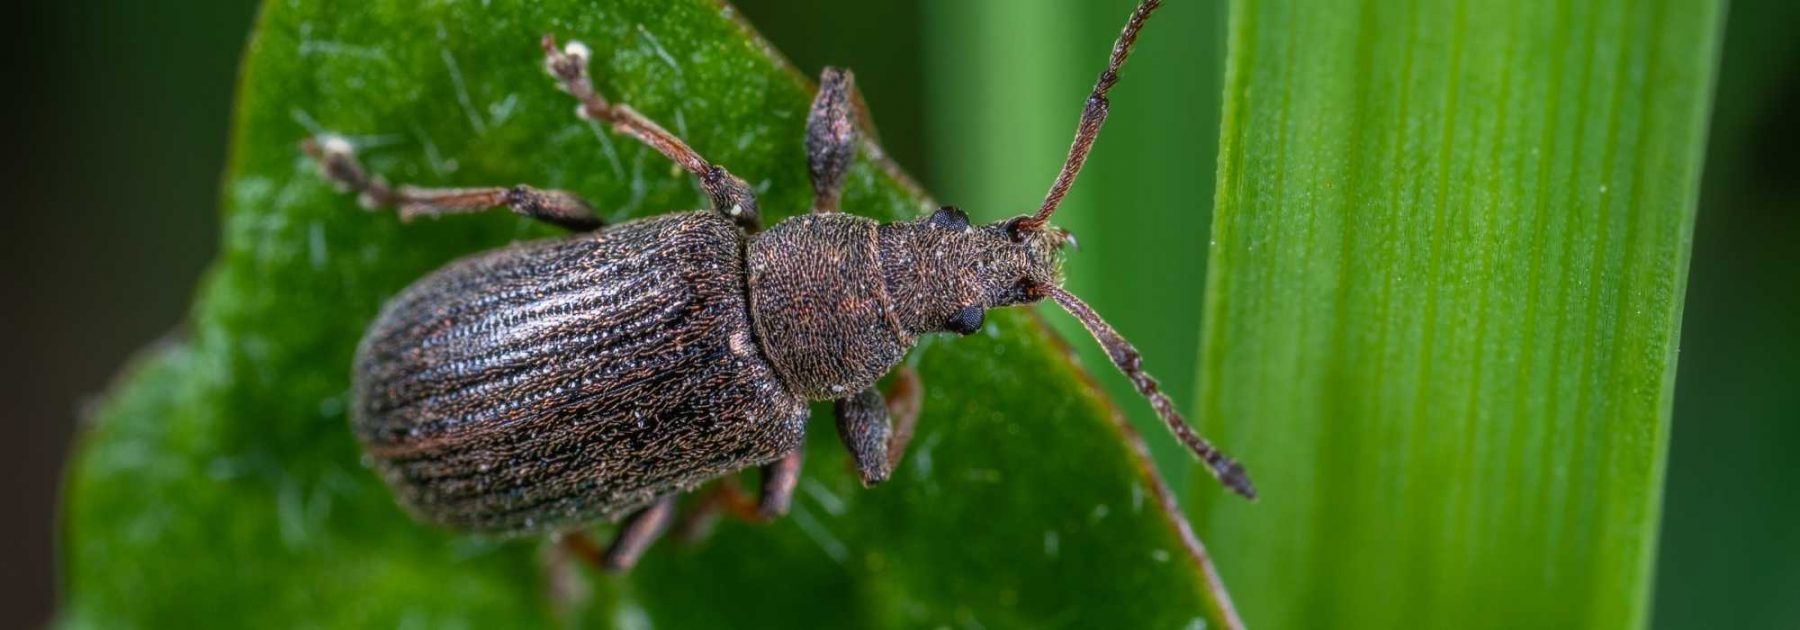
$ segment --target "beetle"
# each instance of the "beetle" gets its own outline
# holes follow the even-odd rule
[[[352,427],[363,448],[404,508],[422,521],[463,530],[509,535],[570,531],[603,519],[623,522],[605,552],[588,543],[584,556],[610,570],[627,570],[671,520],[676,494],[737,471],[760,466],[764,482],[752,518],[771,519],[787,512],[799,473],[809,401],[833,401],[838,431],[865,486],[889,477],[916,423],[918,380],[905,370],[893,401],[874,387],[924,334],[977,332],[987,309],[1053,301],[1078,318],[1174,433],[1226,487],[1250,499],[1256,495],[1243,468],[1195,433],[1142,366],[1138,352],[1080,299],[1059,286],[1065,232],[1048,224],[1082,167],[1109,110],[1108,92],[1158,0],[1142,0],[1134,9],[1086,103],[1066,161],[1037,212],[981,226],[953,206],[912,221],[881,223],[840,210],[840,192],[857,146],[858,101],[851,72],[827,67],[807,118],[805,142],[814,197],[812,212],[763,228],[752,187],[634,109],[598,94],[588,73],[589,49],[575,41],[559,48],[551,35],[541,41],[550,75],[579,102],[578,114],[652,146],[695,177],[713,207],[605,226],[576,194],[527,186],[439,189],[391,184],[361,168],[348,141],[324,135],[301,143],[325,176],[372,208],[396,208],[403,219],[503,208],[577,231],[569,237],[521,243],[457,260],[415,282],[386,303],[356,349]]]

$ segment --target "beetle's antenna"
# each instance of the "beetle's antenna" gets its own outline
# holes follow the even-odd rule
[[[1151,13],[1161,6],[1161,0],[1142,0],[1137,6],[1114,45],[1107,67],[1100,75],[1084,107],[1075,137],[1065,162],[1039,210],[1031,217],[1020,220],[1016,227],[1023,231],[1031,231],[1043,226],[1060,205],[1083,166],[1109,111],[1109,102],[1106,95],[1118,80],[1118,73],[1135,44],[1141,29]]]
[[[1140,393],[1145,396],[1173,434],[1208,466],[1210,472],[1225,486],[1248,499],[1256,499],[1256,492],[1246,472],[1241,465],[1218,450],[1195,432],[1175,408],[1171,400],[1161,391],[1158,381],[1143,370],[1141,354],[1089,306],[1064,289],[1048,284],[1035,287],[1038,292],[1051,298],[1082,323],[1105,350],[1111,360],[1128,378]]]

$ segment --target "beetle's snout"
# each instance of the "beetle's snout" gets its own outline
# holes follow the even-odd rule
[[[1030,226],[1028,217],[1020,217],[1005,223],[1008,234],[1022,249],[1028,279],[1037,284],[1061,284],[1061,269],[1065,248],[1073,248],[1075,240],[1071,232],[1060,227],[1048,225]]]

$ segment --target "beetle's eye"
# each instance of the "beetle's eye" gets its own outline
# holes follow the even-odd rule
[[[944,206],[935,211],[929,218],[926,223],[935,228],[958,232],[968,229],[970,225],[969,217],[961,210],[954,206]]]
[[[946,330],[967,336],[977,331],[984,325],[985,311],[979,306],[967,306],[959,310],[951,316],[946,325]]]

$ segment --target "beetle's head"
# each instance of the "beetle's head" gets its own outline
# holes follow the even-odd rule
[[[1112,361],[1133,383],[1183,443],[1197,454],[1226,486],[1247,497],[1254,497],[1254,490],[1242,467],[1194,433],[1153,379],[1143,369],[1140,353],[1084,303],[1061,287],[1063,249],[1073,242],[1067,231],[1047,224],[1048,211],[975,226],[959,208],[946,206],[918,220],[883,225],[880,251],[886,288],[897,323],[909,333],[951,332],[968,335],[983,329],[987,309],[1035,303],[1049,298],[1077,319],[1101,344]]]
[[[960,209],[947,206],[917,220],[889,225],[884,233],[883,256],[887,259],[889,290],[902,326],[911,333],[948,332],[971,334],[983,326],[987,309],[1036,302],[1044,297],[1037,287],[1061,283],[1062,248],[1069,242],[1067,233],[1059,229],[1019,231],[1017,219],[976,226]]]

